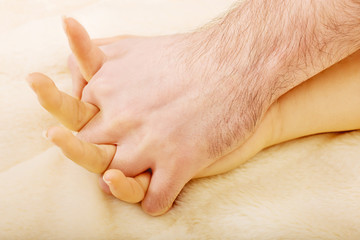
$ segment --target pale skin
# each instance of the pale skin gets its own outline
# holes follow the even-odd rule
[[[91,42],[85,30],[74,19],[64,19],[64,25],[74,57],[71,65],[75,95],[85,103],[70,128],[78,132],[77,139],[99,145],[107,150],[106,155],[112,161],[87,161],[89,170],[100,173],[108,169],[118,169],[128,177],[138,176],[148,169],[152,170],[151,180],[141,207],[150,215],[159,215],[167,211],[185,184],[200,173],[235,151],[240,146],[254,133],[272,103],[289,90],[359,49],[360,15],[360,0],[321,0],[315,1],[245,0],[222,18],[211,25],[196,32],[148,38],[137,37],[108,42],[100,48]],[[110,144],[115,147],[114,153],[103,145]]]
[[[360,50],[352,55],[328,69],[305,82],[284,95],[270,107],[259,126],[251,137],[242,145],[237,147],[234,151],[223,157],[213,164],[199,172],[194,178],[209,176],[226,172],[237,167],[263,149],[278,143],[304,136],[318,133],[354,130],[360,128],[360,113],[359,109],[360,103]],[[62,124],[70,129],[75,130],[79,128],[76,117],[79,113],[79,109],[83,107],[85,116],[93,116],[96,110],[88,104],[59,91],[48,77],[38,73],[30,74],[27,80],[37,95],[42,106],[57,118]],[[115,153],[115,145],[99,145],[79,140],[68,130],[62,127],[54,127],[48,130],[47,136],[53,143],[59,147],[67,157],[90,171],[97,172],[98,166],[109,165]],[[110,189],[104,189],[119,199],[131,203],[139,202],[143,200],[151,180],[151,174],[146,172],[134,177],[126,177],[119,169],[109,169],[103,174],[103,178]]]

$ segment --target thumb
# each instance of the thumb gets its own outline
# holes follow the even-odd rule
[[[178,172],[172,171],[167,171],[167,169],[159,169],[154,171],[151,179],[150,185],[148,189],[145,197],[142,203],[142,207],[145,212],[153,216],[161,215],[165,213],[172,207],[173,203],[186,183],[192,178],[187,176],[189,172],[184,171],[182,174]]]
[[[87,32],[83,26],[79,22],[72,18],[63,18],[63,24],[66,35],[67,35],[70,47],[75,56],[81,73],[87,82],[89,81],[102,66],[105,61],[105,54],[101,50],[96,44],[92,42]]]
[[[110,192],[117,198],[123,201],[131,203],[137,203],[141,201],[144,197],[145,193],[150,181],[151,176],[149,172],[145,172],[138,175],[133,178],[131,177],[126,177],[120,170],[116,169],[109,169],[104,173],[103,178],[104,182],[108,185]]]

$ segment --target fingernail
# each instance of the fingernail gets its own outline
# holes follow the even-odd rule
[[[111,183],[111,182],[105,174],[104,173],[103,178],[104,182],[108,185],[112,184]]]
[[[45,130],[43,131],[42,132],[42,136],[47,140],[49,140],[47,133],[47,131]]]

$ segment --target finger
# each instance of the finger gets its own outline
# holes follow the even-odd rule
[[[63,125],[72,130],[77,131],[81,129],[99,110],[93,105],[79,100],[63,92],[59,91],[52,80],[46,76],[40,73],[31,73],[27,78],[28,83],[37,95],[40,103],[43,107],[60,121]]]
[[[79,69],[77,61],[74,55],[72,54],[71,54],[68,59],[68,66],[71,73],[72,78],[73,90],[73,94],[76,98],[81,99],[82,95],[82,92],[87,83]],[[100,46],[107,45],[117,41],[129,38],[135,37],[136,36],[126,35],[120,35],[122,36],[117,36],[108,38],[94,39],[92,41],[95,45]]]
[[[78,66],[75,56],[73,54],[69,56],[68,61],[68,67],[71,73],[72,81],[72,92],[73,96],[77,98],[77,99],[81,99],[82,95],[82,92],[84,88],[87,84],[87,82],[83,77]]]
[[[111,145],[98,145],[82,141],[75,136],[68,130],[62,127],[51,127],[47,132],[46,137],[57,146],[61,149],[65,156],[86,169],[92,172],[97,173],[101,173],[105,171],[112,160],[115,153],[115,146]]]
[[[109,169],[104,173],[103,178],[104,182],[108,185],[111,192],[115,197],[123,201],[131,203],[137,203],[143,200],[144,197],[150,182],[150,178],[151,176],[149,172],[144,172],[133,178],[131,177],[126,177],[120,170],[114,169]]]
[[[138,151],[138,149],[135,144],[129,143],[123,140],[122,144],[117,146],[117,149],[114,158],[114,160],[109,167],[112,168],[116,169],[120,169],[125,175],[129,177],[133,177],[137,175],[142,172],[143,172],[150,168],[151,162],[148,161],[149,159],[142,156],[140,154],[141,151]]]
[[[64,29],[67,35],[70,47],[75,56],[81,73],[85,80],[88,82],[101,67],[105,61],[105,55],[98,46],[93,43],[90,38],[87,32],[81,24],[72,18],[63,18],[63,23]]]
[[[130,119],[125,116],[119,116],[115,117],[104,114],[104,111],[101,111],[93,117],[80,131],[77,136],[81,139],[88,142],[97,143],[95,144],[121,142],[121,146],[129,146],[129,151],[135,148],[139,149],[138,143],[140,138],[139,134],[131,134],[135,131],[141,126],[139,121],[134,121]]]
[[[132,146],[123,142],[122,144],[117,146],[115,155],[111,163],[108,168],[111,169],[117,169],[121,170],[122,174],[128,177],[135,177],[140,174],[148,170],[151,163],[145,160],[147,158],[136,157],[136,149]],[[109,185],[104,182],[103,178],[99,178],[99,184],[102,190],[107,194],[111,194],[109,187]]]
[[[172,207],[173,203],[180,192],[184,186],[190,179],[185,172],[181,173],[181,172],[177,173],[173,171],[169,171],[168,169],[159,169],[154,171],[151,180],[150,184],[145,197],[142,203],[142,207],[145,212],[153,216],[161,215],[165,213]]]
[[[133,38],[137,36],[131,35],[119,35],[121,36],[117,36],[105,38],[94,39],[92,40],[95,45],[100,46],[111,44],[117,41],[119,41],[124,39]]]

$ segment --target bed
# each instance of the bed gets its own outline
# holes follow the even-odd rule
[[[235,0],[80,0],[76,1],[64,0],[41,1],[37,0],[0,0],[0,161],[0,239],[360,239],[360,132],[327,133],[301,138],[265,149],[243,165],[225,174],[191,181],[183,190],[171,211],[160,217],[147,216],[138,204],[127,204],[101,192],[97,183],[98,175],[88,172],[64,157],[62,153],[41,136],[43,130],[58,123],[37,103],[35,96],[24,80],[28,73],[36,71],[42,72],[54,79],[58,87],[67,92],[71,92],[70,74],[65,63],[70,52],[61,25],[61,15],[76,17],[88,30],[92,37],[104,37],[120,34],[152,35],[173,33],[193,30],[225,12]]]

